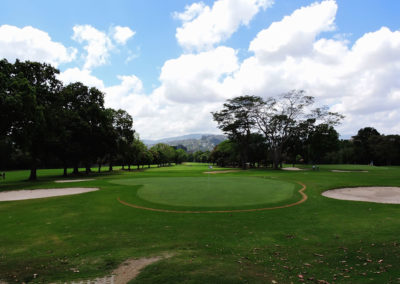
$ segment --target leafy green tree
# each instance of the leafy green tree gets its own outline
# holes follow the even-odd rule
[[[244,170],[247,167],[250,138],[252,129],[254,129],[256,122],[255,110],[265,103],[260,97],[252,96],[240,96],[229,100],[223,105],[223,109],[221,111],[212,113],[214,120],[218,123],[218,127],[227,135],[230,140],[234,141],[239,145],[241,165]]]
[[[324,157],[330,152],[337,151],[339,148],[339,135],[337,131],[333,127],[326,124],[321,124],[316,126],[314,130],[310,134],[307,142],[309,149],[309,154],[310,160],[314,163],[319,163],[324,162]]]
[[[104,94],[96,88],[90,88],[78,82],[70,84],[63,89],[64,105],[64,114],[66,122],[64,132],[66,136],[65,150],[62,155],[66,155],[72,162],[74,169],[74,173],[78,173],[78,167],[81,162],[84,164],[87,173],[90,172],[91,164],[99,158],[105,155],[105,149],[112,149],[116,146],[111,144],[115,139],[115,131],[113,131],[113,118],[112,113],[104,109]],[[107,141],[110,143],[105,143]]]
[[[276,170],[282,162],[282,153],[286,152],[290,140],[298,134],[301,128],[317,121],[321,121],[329,126],[338,124],[343,116],[337,113],[329,112],[327,107],[310,109],[314,102],[313,96],[306,96],[304,91],[300,90],[294,90],[275,98],[269,98],[260,103],[256,111],[256,118],[258,130],[263,133],[267,143],[272,151],[273,155],[273,165]]]
[[[12,127],[14,122],[21,118],[20,107],[22,103],[22,99],[21,95],[24,95],[24,93],[20,93],[15,90],[15,86],[16,82],[14,75],[15,75],[14,66],[5,59],[0,61],[0,140],[5,139],[5,137],[11,134]]]
[[[188,160],[188,155],[186,151],[181,148],[180,149],[176,149],[175,152],[175,158],[174,160],[175,164],[182,164],[180,163],[184,162]]]
[[[370,149],[371,147],[372,156],[376,165],[400,165],[400,135],[373,135],[368,138],[368,142]]]
[[[133,120],[131,116],[125,111],[121,109],[117,110],[109,109],[107,110],[111,113],[112,121],[112,129],[110,130],[109,137],[113,137],[114,141],[114,148],[109,151],[110,160],[110,164],[112,165],[112,161],[118,156],[122,163],[122,169],[127,162],[128,164],[129,156],[129,148],[134,141],[134,135],[135,131],[133,129]]]
[[[151,147],[151,150],[156,153],[155,155],[157,163],[160,167],[168,164],[169,165],[174,161],[175,153],[175,151],[173,147],[164,143],[158,143]]]
[[[237,145],[236,143],[230,140],[225,140],[216,146],[210,154],[210,160],[218,165],[222,167],[229,166],[235,166],[237,165],[240,158],[240,156]]]
[[[193,161],[196,162],[201,162],[201,156],[203,153],[203,151],[199,150],[197,152],[196,150],[193,154]]]
[[[30,164],[30,180],[37,180],[37,168],[40,162],[47,154],[49,150],[54,149],[58,142],[59,126],[59,116],[62,106],[62,99],[60,93],[63,84],[55,77],[60,71],[47,64],[27,61],[23,62],[16,60],[11,76],[12,80],[10,92],[17,104],[12,130],[13,141],[17,144],[19,148],[29,156]]]
[[[370,164],[368,163],[373,162],[373,146],[370,142],[373,137],[378,136],[380,136],[380,133],[374,128],[370,127],[367,127],[360,129],[356,135],[352,137],[354,145],[354,148],[356,160],[357,163],[366,164]]]

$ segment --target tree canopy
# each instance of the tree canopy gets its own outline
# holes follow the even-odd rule
[[[240,146],[242,164],[248,163],[248,148],[250,144],[251,133],[259,133],[263,135],[265,143],[272,154],[273,165],[277,169],[282,161],[282,153],[287,152],[291,145],[301,138],[300,132],[304,136],[308,136],[311,130],[315,128],[318,123],[326,125],[330,127],[338,124],[343,116],[337,113],[329,112],[327,107],[310,109],[314,102],[313,96],[306,96],[304,91],[300,90],[293,90],[276,98],[272,97],[265,99],[254,96],[242,96],[227,101],[220,112],[212,113],[214,120],[218,123],[218,127],[227,134],[229,138]]]

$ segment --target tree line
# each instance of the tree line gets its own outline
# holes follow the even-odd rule
[[[37,179],[37,169],[41,167],[63,167],[63,175],[67,175],[67,168],[73,168],[73,173],[77,174],[79,167],[84,167],[89,174],[93,165],[97,165],[100,172],[102,165],[108,165],[110,172],[116,164],[130,169],[131,165],[141,166],[155,164],[162,166],[174,163],[180,163],[186,159],[186,152],[181,149],[177,149],[165,144],[158,144],[148,149],[141,140],[133,128],[133,118],[125,111],[121,109],[104,108],[104,93],[94,87],[90,88],[79,82],[69,84],[65,86],[57,79],[58,70],[48,64],[28,61],[22,62],[17,60],[13,64],[4,59],[0,63],[0,169],[21,168],[30,168],[29,180]]]
[[[338,125],[344,117],[338,113],[330,112],[328,107],[311,108],[316,100],[311,96],[307,96],[303,90],[294,90],[275,98],[264,99],[256,96],[241,96],[228,100],[220,111],[212,113],[214,120],[218,123],[218,127],[227,135],[229,139],[216,146],[209,156],[208,160],[221,166],[235,166],[244,168],[258,166],[272,166],[276,168],[282,167],[282,163],[335,163],[389,165],[400,165],[400,135],[381,135],[375,128],[367,127],[359,130],[357,134],[349,140],[339,140],[339,135],[334,126]]]
[[[257,156],[259,164],[270,160],[275,170],[281,166],[285,154],[294,157],[301,147],[319,133],[323,132],[334,133],[334,126],[340,123],[343,116],[338,113],[330,112],[327,107],[320,107],[312,108],[315,101],[314,97],[308,96],[301,90],[293,90],[276,98],[270,97],[265,99],[257,96],[241,96],[227,100],[221,111],[212,113],[214,120],[218,123],[218,127],[227,135],[230,141],[221,146],[221,152],[213,155],[225,155],[228,148],[236,151],[238,155],[236,159],[244,170],[249,165],[249,157]],[[319,147],[328,147],[325,142]],[[323,137],[315,137],[317,141]],[[312,150],[318,151],[317,147]]]

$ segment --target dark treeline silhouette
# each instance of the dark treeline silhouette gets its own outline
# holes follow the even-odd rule
[[[100,172],[102,165],[108,165],[110,172],[116,164],[129,167],[134,164],[138,167],[155,163],[161,166],[173,163],[179,163],[186,159],[186,154],[182,149],[176,150],[170,146],[163,144],[158,144],[149,149],[141,142],[133,129],[133,119],[125,110],[116,110],[104,107],[104,93],[94,87],[90,88],[79,82],[64,86],[57,78],[58,70],[48,64],[28,61],[24,62],[17,60],[13,64],[4,59],[0,63],[0,170],[19,169],[30,169],[30,180],[37,180],[37,168],[63,167],[63,174],[67,176],[67,168],[73,168],[73,173],[78,174],[78,167],[84,167],[89,174],[93,165],[97,165]]]
[[[366,127],[359,130],[358,133],[349,140],[341,140],[337,151],[328,154],[325,158],[327,163],[339,163],[360,164],[383,165],[400,165],[400,135],[385,135],[381,134],[375,129],[371,127]]]

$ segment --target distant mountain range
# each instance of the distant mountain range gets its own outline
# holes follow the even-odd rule
[[[206,134],[191,134],[187,135],[179,136],[175,137],[165,138],[157,140],[142,140],[147,146],[151,146],[160,143],[164,143],[173,146],[183,146],[189,152],[213,150],[214,147],[223,141],[227,139],[224,135]]]

